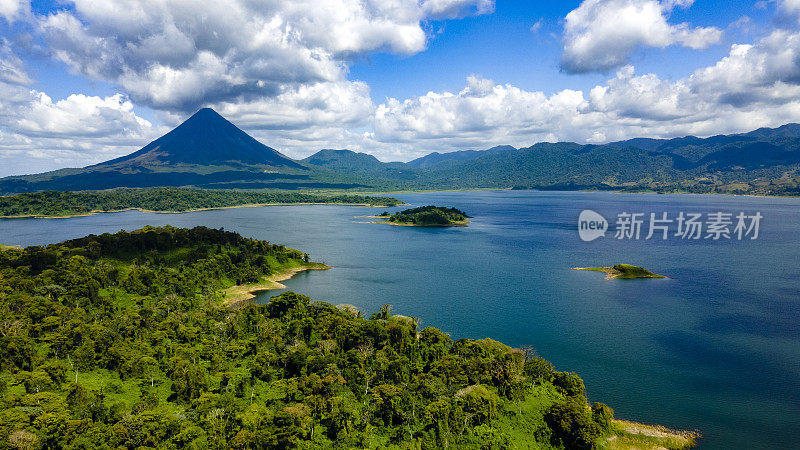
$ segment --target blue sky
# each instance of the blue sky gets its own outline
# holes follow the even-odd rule
[[[596,0],[553,2],[472,0],[367,1],[341,0],[278,2],[198,2],[190,9],[173,0],[102,0],[48,1],[0,0],[0,159],[0,176],[91,164],[134,151],[204,106],[211,106],[265,143],[293,157],[304,157],[321,148],[348,148],[373,154],[384,160],[408,160],[430,152],[486,148],[500,144],[527,146],[542,141],[605,142],[637,136],[664,137],[729,133],[800,120],[800,33],[800,0],[750,1],[684,0]]]

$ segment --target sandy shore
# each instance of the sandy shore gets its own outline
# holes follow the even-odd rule
[[[236,285],[226,289],[223,292],[224,297],[223,304],[229,307],[236,307],[240,306],[256,297],[256,292],[277,289],[284,289],[287,287],[279,282],[289,279],[297,273],[309,270],[327,270],[333,268],[322,263],[308,263],[306,265],[295,267],[278,272],[265,277],[262,282],[244,285]]]

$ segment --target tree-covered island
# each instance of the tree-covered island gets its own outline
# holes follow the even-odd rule
[[[426,206],[408,209],[392,214],[385,212],[378,216],[371,217],[383,219],[383,220],[375,223],[385,223],[394,225],[439,227],[444,226],[468,226],[469,222],[469,216],[463,211],[453,208],[433,206]]]
[[[560,372],[529,348],[514,349],[492,339],[454,339],[434,327],[420,328],[418,318],[393,315],[388,305],[366,318],[351,307],[339,307],[287,291],[266,304],[246,303],[239,308],[226,307],[223,292],[233,285],[252,283],[285,270],[311,264],[304,252],[218,230],[147,227],[138,231],[95,235],[51,245],[0,249],[0,446],[15,448],[195,448],[296,448],[495,449],[520,448],[683,448],[692,446],[697,435],[615,420],[608,405],[587,402],[583,381],[574,373]]]
[[[595,271],[607,273],[606,280],[617,279],[648,278],[669,278],[665,276],[656,274],[644,268],[627,264],[619,264],[609,267],[586,267],[588,268],[577,267],[573,268],[574,270]]]

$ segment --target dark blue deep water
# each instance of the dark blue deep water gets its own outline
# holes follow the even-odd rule
[[[800,437],[800,199],[713,196],[514,191],[405,194],[396,196],[415,206],[433,204],[461,208],[474,216],[471,227],[440,229],[401,227],[364,223],[355,216],[378,213],[381,209],[335,206],[279,206],[208,211],[180,214],[151,214],[132,211],[66,219],[28,219],[0,220],[0,243],[26,245],[51,243],[88,234],[160,225],[220,227],[303,250],[335,269],[300,274],[284,284],[319,301],[353,304],[368,315],[389,302],[395,313],[420,317],[424,326],[438,326],[457,338],[491,337],[513,346],[532,345],[561,370],[577,371],[584,378],[591,400],[609,403],[619,417],[674,427],[699,429],[705,435],[700,448],[797,448]],[[645,240],[647,221],[640,240],[615,240],[613,234],[589,243],[579,240],[576,221],[582,209],[593,209],[614,223],[619,212],[656,213],[700,212],[761,213],[760,237],[755,240]],[[603,266],[629,262],[675,278],[660,280],[603,280],[603,274],[569,270],[575,266]]]

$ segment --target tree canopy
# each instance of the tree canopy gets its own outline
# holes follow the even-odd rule
[[[246,205],[271,204],[301,204],[305,203],[366,205],[375,206],[396,206],[402,203],[398,199],[387,197],[348,195],[325,195],[290,192],[199,189],[157,187],[142,189],[121,188],[102,191],[45,191],[33,193],[25,193],[8,196],[0,196],[0,216],[62,216],[133,209],[161,212],[180,212],[193,210],[232,207]]]
[[[453,339],[437,328],[421,328],[419,318],[394,315],[388,305],[367,319],[351,307],[339,307],[288,291],[263,304],[250,304],[237,309],[223,307],[218,292],[308,258],[303,252],[221,230],[147,227],[138,231],[88,236],[59,244],[0,250],[0,445],[18,448],[502,448],[592,448],[612,431],[613,411],[601,403],[589,408],[582,379],[575,374],[559,372],[529,349],[513,349],[494,340]]]
[[[464,212],[455,208],[441,207],[431,205],[427,206],[419,207],[404,210],[389,216],[388,222],[404,224],[410,224],[424,226],[461,225],[467,223],[469,216]]]

